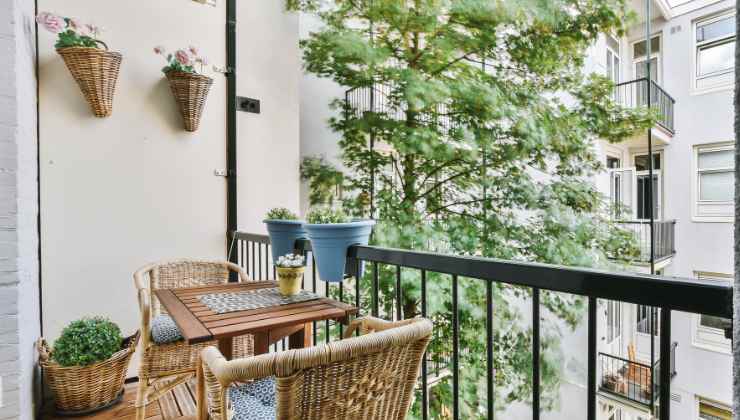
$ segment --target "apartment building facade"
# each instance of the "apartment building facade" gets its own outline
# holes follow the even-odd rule
[[[607,35],[591,50],[589,65],[618,83],[614,98],[628,105],[643,106],[649,101],[659,114],[658,123],[650,130],[653,154],[653,204],[651,209],[649,196],[648,133],[644,132],[621,144],[600,143],[599,148],[608,172],[598,178],[598,186],[615,203],[614,217],[636,232],[642,254],[631,268],[650,273],[650,212],[654,215],[655,272],[671,276],[711,278],[719,282],[730,282],[733,275],[733,125],[732,110],[735,22],[735,1],[674,1],[654,0],[651,5],[651,53],[647,55],[644,2],[633,2],[640,19],[622,39]],[[660,357],[671,357],[673,375],[671,411],[675,419],[731,419],[732,366],[730,340],[725,337],[722,319],[679,313],[672,318],[672,355],[658,355],[657,335],[660,327],[657,314],[646,307],[607,301],[604,306],[599,354],[601,416],[609,420],[649,420],[658,390],[656,364]],[[648,94],[646,60],[650,60],[651,86]]]

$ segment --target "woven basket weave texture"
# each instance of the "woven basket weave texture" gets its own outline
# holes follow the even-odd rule
[[[107,360],[87,366],[76,366],[64,367],[53,361],[51,351],[45,341],[39,341],[39,362],[44,371],[48,385],[54,394],[56,409],[61,412],[67,412],[88,411],[105,406],[117,399],[123,388],[129,363],[138,343],[140,334],[139,332],[124,340],[122,349],[114,354]]]
[[[69,47],[56,50],[61,57],[80,88],[96,117],[107,117],[112,114],[113,106],[113,99],[122,59],[122,54],[101,49],[86,47]]]
[[[194,132],[198,130],[206,100],[214,80],[209,77],[197,74],[173,71],[166,72],[166,75],[172,92],[178,105],[184,124],[186,130],[190,132]]]

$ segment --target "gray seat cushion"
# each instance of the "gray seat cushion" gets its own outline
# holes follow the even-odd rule
[[[183,339],[183,337],[179,329],[170,316],[166,315],[158,315],[151,322],[151,335],[154,342],[158,344],[165,344],[174,342]]]
[[[276,398],[275,391],[275,381],[274,377],[269,377],[238,386],[232,386],[229,391],[229,396],[233,410],[233,420],[271,420],[275,419]]]

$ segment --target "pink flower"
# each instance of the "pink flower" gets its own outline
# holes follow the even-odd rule
[[[196,47],[192,46],[189,46],[189,50],[190,52],[193,56],[197,56],[198,55],[198,51]]]
[[[153,50],[155,54],[162,55],[165,53],[165,48],[162,46],[155,46]]]
[[[181,65],[185,66],[190,65],[191,59],[187,52],[183,50],[178,50],[175,54],[175,58]]]
[[[69,21],[69,27],[74,31],[80,36],[86,36],[90,35],[91,31],[90,32],[89,27],[91,25],[85,25],[80,22],[76,19],[74,18],[70,18]]]
[[[84,25],[89,35],[90,34],[92,36],[96,36],[99,34],[100,30],[96,25],[91,24],[88,24]]]
[[[36,20],[38,24],[44,27],[48,31],[56,34],[62,32],[66,26],[66,24],[63,17],[47,12],[42,12],[37,15]]]

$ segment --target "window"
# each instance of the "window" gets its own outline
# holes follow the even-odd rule
[[[716,87],[732,85],[733,79],[735,40],[735,14],[723,14],[696,23],[695,28],[696,55],[695,60],[695,73],[696,79],[695,84],[697,91]]]
[[[613,83],[620,83],[620,68],[621,64],[620,53],[620,48],[619,41],[614,36],[606,35],[606,75]]]
[[[647,44],[644,40],[633,43],[633,57],[635,69],[635,78],[637,79],[647,77]],[[658,81],[659,69],[660,62],[659,61],[660,51],[661,53],[660,44],[661,44],[659,35],[651,38],[650,64],[651,68],[650,72],[651,80]]]
[[[706,400],[700,398],[698,402],[699,410],[699,419],[704,420],[732,420],[732,416],[731,409],[723,404],[720,404],[712,401]]]
[[[662,185],[661,180],[661,153],[653,153],[653,160],[652,200],[650,198],[649,177],[649,163],[647,154],[634,156],[634,161],[636,173],[636,191],[637,195],[636,206],[636,215],[637,219],[645,220],[649,219],[651,215],[651,210],[655,219],[660,219],[661,215],[662,193],[661,189]],[[652,202],[652,210],[650,203]]]
[[[622,322],[621,321],[621,303],[618,301],[607,301],[607,308],[606,312],[607,324],[607,343],[611,343],[615,340],[621,337]]]
[[[731,321],[719,317],[704,315],[695,315],[694,326],[692,333],[694,345],[704,348],[725,353],[729,353],[731,348],[731,340],[725,338],[724,329],[727,324]],[[700,279],[706,279],[724,283],[733,281],[733,275],[713,272],[696,271],[695,276]]]
[[[696,179],[695,184],[695,217],[709,219],[706,221],[730,221],[733,214],[734,190],[734,144],[723,143],[725,144],[705,145],[696,147],[695,154]]]
[[[646,334],[650,334],[650,312],[651,307],[643,305],[638,305],[637,308],[636,325],[636,329],[638,333]],[[653,325],[652,331],[655,336],[659,335],[659,309],[654,311],[652,319]]]

